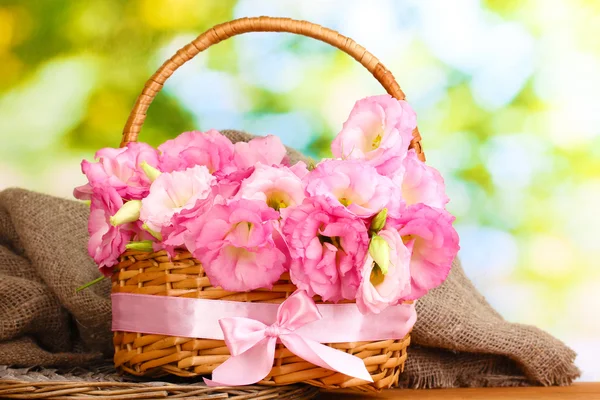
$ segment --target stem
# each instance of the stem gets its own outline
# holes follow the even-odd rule
[[[100,282],[106,278],[107,277],[104,276],[97,278],[77,288],[75,292],[78,292],[83,290],[91,286]]]

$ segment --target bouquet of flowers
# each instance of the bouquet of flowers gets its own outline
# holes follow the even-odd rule
[[[452,225],[454,218],[444,209],[448,201],[442,177],[437,170],[423,163],[409,146],[416,123],[415,113],[406,102],[397,100],[387,94],[358,100],[331,147],[334,158],[323,160],[313,167],[301,162],[290,165],[285,148],[276,136],[268,136],[234,144],[216,130],[184,133],[154,149],[145,143],[131,143],[120,149],[104,148],[96,153],[97,162],[82,161],[82,169],[89,183],[74,190],[75,198],[91,201],[89,252],[107,277],[111,274],[122,253],[129,249],[152,251],[165,250],[172,255],[179,249],[187,249],[202,265],[211,283],[226,290],[240,292],[272,287],[286,271],[297,288],[328,302],[355,301],[362,314],[379,313],[388,307],[419,298],[443,282],[459,249],[458,236]]]

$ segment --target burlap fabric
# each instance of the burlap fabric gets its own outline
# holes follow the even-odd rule
[[[76,294],[75,289],[99,276],[97,268],[86,252],[88,207],[81,203],[18,189],[9,189],[0,193],[0,365],[60,367],[79,367],[112,355],[110,320],[109,281],[104,281]],[[576,354],[560,341],[534,327],[506,322],[486,301],[465,275],[457,259],[447,281],[417,302],[418,320],[414,328],[405,371],[401,376],[401,386],[422,388],[466,386],[511,386],[532,384],[562,385],[571,383],[580,373],[573,363]],[[247,140],[252,136],[238,131],[223,131],[234,141]],[[303,157],[291,149],[289,155],[292,163]]]

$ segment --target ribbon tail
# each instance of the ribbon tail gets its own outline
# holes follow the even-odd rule
[[[293,353],[311,363],[320,367],[339,372],[345,375],[364,380],[370,382],[374,381],[365,366],[363,360],[358,357],[330,347],[309,339],[302,337],[297,334],[294,333],[280,336],[282,343]]]
[[[276,343],[276,337],[266,337],[248,350],[236,356],[232,356],[226,361],[214,370],[212,374],[212,380],[204,379],[205,383],[210,387],[225,386],[240,386],[253,384],[265,378],[271,370],[273,365]]]

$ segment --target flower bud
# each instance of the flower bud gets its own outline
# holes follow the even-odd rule
[[[389,245],[386,240],[382,237],[374,234],[369,245],[369,253],[375,262],[379,267],[384,275],[388,272],[390,260],[390,249]]]
[[[388,212],[387,208],[383,208],[374,218],[372,221],[371,225],[370,230],[376,233],[380,231],[385,225],[387,218],[387,214]]]
[[[140,165],[140,166],[144,172],[151,182],[155,182],[153,181],[162,173],[157,169],[155,168],[150,165],[145,161],[143,161]]]
[[[153,242],[149,240],[146,240],[142,241],[133,241],[127,244],[126,245],[126,249],[131,250],[141,251],[148,252],[152,252],[153,250]]]
[[[159,241],[163,241],[161,233],[156,231],[152,229],[145,223],[142,226],[142,228],[152,235],[153,237]]]
[[[132,200],[125,203],[110,219],[110,223],[114,226],[116,226],[131,222],[134,222],[138,220],[140,216],[140,211],[142,204],[141,200]]]

